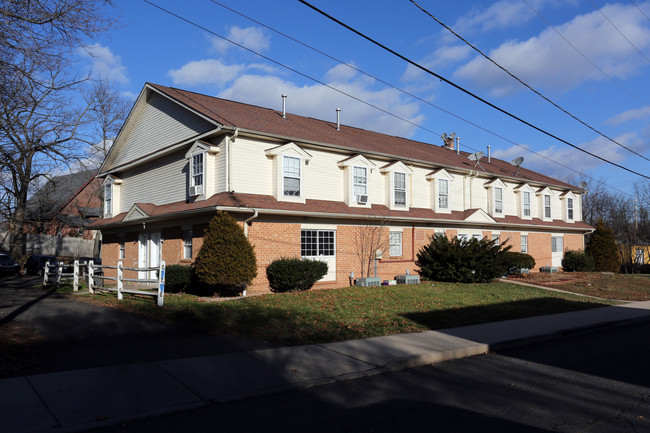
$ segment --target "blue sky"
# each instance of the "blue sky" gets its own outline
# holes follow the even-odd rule
[[[210,31],[200,29],[139,0],[118,0],[112,13],[120,16],[119,27],[87,48],[94,56],[82,56],[81,66],[112,81],[119,90],[133,99],[147,81],[277,109],[281,109],[281,94],[286,93],[288,112],[336,121],[336,108],[341,107],[341,123],[441,145],[440,133],[458,133],[463,151],[484,151],[490,145],[494,156],[508,160],[523,155],[524,166],[559,178],[581,171],[627,193],[640,177],[606,164],[513,120],[350,32],[295,0],[218,0],[224,5],[359,69],[351,69],[208,0],[149,0]],[[417,3],[532,87],[592,127],[650,159],[650,1],[548,0],[454,1],[421,0]],[[650,176],[650,162],[627,151],[569,117],[495,67],[407,0],[312,0],[312,4],[385,45],[498,106],[567,141],[635,171]],[[229,43],[209,32],[220,34],[277,62],[273,62]],[[287,65],[299,74],[278,65]],[[359,99],[382,109],[377,110]]]

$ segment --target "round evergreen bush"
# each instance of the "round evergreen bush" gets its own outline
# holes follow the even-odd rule
[[[595,270],[595,264],[593,258],[582,251],[575,251],[567,250],[564,255],[564,257],[562,260],[562,267],[564,271],[569,272],[591,272]]]
[[[282,258],[272,262],[266,269],[266,273],[270,288],[272,292],[293,292],[309,290],[313,285],[316,282],[328,273],[328,265],[324,262],[316,260],[303,260],[296,258]]]
[[[166,267],[165,276],[165,288],[167,292],[171,293],[184,292],[191,283],[193,276],[193,269],[191,266],[179,265],[170,265]]]
[[[430,238],[430,243],[426,245],[418,252],[416,264],[420,268],[418,271],[421,277],[429,280],[470,283],[477,282],[488,282],[503,275],[507,269],[504,254],[512,247],[508,246],[504,248],[494,240],[483,239],[479,240],[475,239],[463,240],[456,238],[450,240],[444,235],[439,234]]]
[[[515,273],[522,269],[534,269],[536,263],[533,257],[526,253],[506,251],[503,256],[508,273]]]
[[[203,244],[195,261],[195,273],[199,283],[210,288],[213,293],[229,294],[242,292],[257,274],[257,266],[254,248],[245,236],[243,229],[232,216],[226,213],[219,211],[216,216],[212,219],[203,236]]]

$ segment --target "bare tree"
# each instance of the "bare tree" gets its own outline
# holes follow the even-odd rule
[[[385,251],[389,244],[389,240],[386,229],[389,222],[385,219],[378,219],[375,224],[364,225],[355,227],[354,237],[355,245],[355,253],[359,262],[362,278],[370,276],[373,272],[376,253],[379,250]]]
[[[0,73],[3,78],[0,82],[0,165],[3,174],[2,187],[7,196],[5,211],[10,230],[11,253],[20,258],[23,253],[22,233],[24,229],[27,199],[32,185],[38,179],[51,173],[53,169],[81,157],[78,139],[88,107],[77,108],[76,97],[83,79],[71,72],[77,51],[83,46],[83,41],[108,29],[113,23],[100,15],[104,6],[111,4],[112,0],[0,0]]]

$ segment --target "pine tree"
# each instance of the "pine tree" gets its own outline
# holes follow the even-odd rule
[[[254,248],[245,236],[243,229],[239,226],[234,218],[228,214],[220,211],[211,221],[203,236],[203,243],[195,262],[195,271],[198,281],[213,288],[213,292],[235,291],[240,292],[257,276],[257,266]]]
[[[585,252],[594,259],[595,265],[595,270],[603,272],[620,272],[620,257],[613,229],[606,227],[602,219],[598,219],[595,230],[592,234],[587,244]]]

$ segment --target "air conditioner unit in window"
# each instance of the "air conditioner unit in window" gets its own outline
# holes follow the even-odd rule
[[[358,204],[366,204],[368,201],[368,195],[364,194],[358,194],[355,196]]]
[[[190,189],[190,193],[189,191],[190,196],[194,196],[201,195],[203,192],[203,186],[201,185],[197,185],[199,186],[191,186]]]

